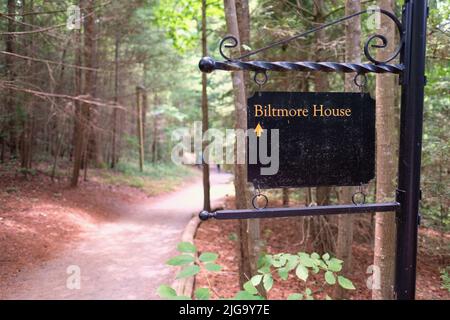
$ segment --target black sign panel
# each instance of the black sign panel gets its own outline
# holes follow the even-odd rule
[[[261,188],[330,186],[356,186],[367,183],[374,178],[375,166],[375,102],[369,94],[353,93],[312,93],[290,92],[257,92],[248,101],[248,127],[249,131],[248,152],[248,181]],[[276,131],[271,129],[278,129],[279,163],[274,165],[276,153],[272,148],[277,146]],[[267,155],[271,162],[261,157],[261,144],[267,141]],[[257,147],[252,147],[252,142],[257,141]],[[266,169],[272,166],[271,170]]]

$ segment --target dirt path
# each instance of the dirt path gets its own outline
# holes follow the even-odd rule
[[[116,221],[100,224],[82,235],[83,240],[75,244],[56,258],[46,262],[29,270],[24,270],[2,294],[2,299],[157,299],[156,290],[160,284],[171,284],[174,279],[174,270],[164,264],[167,259],[176,254],[175,248],[179,241],[184,228],[194,213],[201,209],[202,201],[202,184],[197,180],[179,191],[159,197],[149,199],[141,203],[121,208],[121,216]],[[230,183],[231,175],[212,173],[211,179],[212,187],[212,201],[216,202],[232,192]],[[80,267],[81,289],[68,289],[67,282],[74,277],[67,273],[70,266]]]

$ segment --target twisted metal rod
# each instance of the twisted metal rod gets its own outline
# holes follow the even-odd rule
[[[202,72],[209,73],[215,70],[234,71],[238,71],[242,70],[259,72],[274,71],[295,71],[306,72],[313,71],[330,72],[353,73],[361,74],[372,73],[388,73],[401,74],[405,67],[401,64],[375,64],[353,63],[321,62],[308,62],[310,61],[298,62],[281,61],[279,62],[257,61],[217,61],[210,57],[205,57],[200,60],[199,67]]]

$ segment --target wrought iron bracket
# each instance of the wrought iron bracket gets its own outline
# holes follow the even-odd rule
[[[300,216],[334,215],[343,214],[354,214],[380,212],[390,212],[397,211],[400,207],[400,203],[396,202],[392,202],[390,203],[381,203],[357,205],[341,205],[321,206],[290,208],[269,208],[257,210],[245,209],[247,210],[223,210],[212,212],[202,211],[199,215],[200,219],[204,221],[211,219],[225,220],[240,219],[255,219],[276,218]]]
[[[277,41],[262,48],[254,50],[234,58],[226,55],[224,49],[234,48],[239,46],[239,42],[236,37],[229,35],[222,39],[218,50],[225,61],[217,61],[210,57],[204,57],[200,60],[199,67],[202,72],[209,73],[215,70],[236,71],[242,70],[249,71],[253,71],[257,73],[271,71],[292,71],[307,72],[311,71],[332,72],[355,73],[359,74],[374,73],[385,73],[402,74],[404,67],[402,61],[398,64],[389,64],[389,62],[395,59],[401,52],[404,46],[404,32],[402,24],[394,14],[388,11],[381,9],[367,9],[325,24],[282,40]],[[391,19],[395,24],[400,36],[400,40],[398,45],[390,57],[382,61],[378,60],[371,55],[370,48],[386,48],[388,45],[388,40],[384,35],[378,34],[371,35],[366,41],[364,47],[364,54],[371,63],[348,63],[336,62],[282,61],[275,62],[265,61],[248,61],[244,59],[270,49],[290,42],[326,28],[343,22],[366,13],[375,13],[378,12],[384,15]],[[382,43],[372,43],[377,40]],[[399,59],[402,60],[402,54]]]
[[[278,62],[258,61],[240,61],[236,60],[232,61],[217,61],[210,57],[205,57],[200,60],[199,67],[202,72],[209,73],[216,70],[234,71],[238,71],[242,70],[259,72],[274,71],[293,71],[306,72],[313,71],[330,72],[353,73],[361,74],[370,73],[387,73],[400,74],[403,72],[404,68],[402,64],[375,64],[353,63],[321,62],[294,62],[282,61]]]

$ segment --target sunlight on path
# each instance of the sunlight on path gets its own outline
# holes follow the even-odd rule
[[[165,261],[176,253],[176,245],[179,241],[184,228],[191,218],[192,214],[201,211],[203,200],[201,181],[187,186],[180,191],[147,200],[145,202],[123,208],[121,218],[114,222],[102,224],[82,237],[85,238],[72,249],[58,257],[23,273],[14,280],[13,288],[4,296],[8,299],[157,299],[156,290],[160,284],[170,284],[174,279],[174,269],[165,265]],[[216,202],[232,192],[231,175],[211,173],[212,202]],[[72,290],[67,288],[67,280],[69,276],[66,271],[69,266],[78,266],[81,271],[81,289]]]

